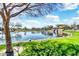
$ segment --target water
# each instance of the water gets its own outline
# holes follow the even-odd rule
[[[15,33],[17,32],[12,32],[10,33],[11,35],[12,42],[23,41],[36,40],[41,40],[49,38],[53,38],[57,37],[56,34],[50,35],[45,35],[40,32],[39,33],[35,32],[37,33],[27,32],[21,32]],[[0,34],[0,44],[5,44],[5,35],[3,34],[4,35]],[[3,40],[2,38],[3,36]]]

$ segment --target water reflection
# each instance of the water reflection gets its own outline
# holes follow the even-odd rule
[[[33,32],[35,33],[31,32],[11,32],[10,35],[11,33],[11,38],[13,42],[21,41],[25,41],[29,40],[27,41],[36,40],[41,40],[39,39],[43,40],[41,39],[52,38],[57,37],[57,35],[53,33],[53,35],[47,35],[40,32]],[[1,42],[5,42],[3,41],[5,40],[1,41],[3,40],[0,40]],[[3,36],[4,36],[4,35],[3,34]]]
[[[12,37],[12,41],[14,38],[17,42],[18,39],[19,41],[24,40],[30,40],[28,39],[32,40],[36,40],[48,38],[52,37],[56,37],[56,34],[53,33],[53,35],[46,35],[40,32],[38,33],[26,32],[20,32],[16,34],[14,33],[10,33],[15,36]]]

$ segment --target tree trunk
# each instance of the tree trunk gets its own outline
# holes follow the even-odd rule
[[[1,14],[3,21],[4,30],[6,42],[6,55],[9,56],[13,56],[14,55],[12,46],[11,42],[11,38],[9,28],[10,15],[10,11],[5,9]],[[5,6],[4,5],[4,7],[5,7]]]
[[[6,42],[6,55],[9,56],[13,56],[14,55],[12,46],[11,42],[11,38],[9,28],[9,21],[3,21],[4,29],[5,36]]]

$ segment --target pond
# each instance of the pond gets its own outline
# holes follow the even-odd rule
[[[53,35],[47,35],[40,32],[12,32],[10,33],[11,35],[12,42],[16,42],[25,41],[37,40],[41,40],[49,38],[53,38],[57,37],[57,35],[53,33]],[[0,34],[0,44],[5,44],[5,35],[4,34]]]

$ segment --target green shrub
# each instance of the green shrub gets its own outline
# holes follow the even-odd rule
[[[78,52],[77,50],[76,55],[79,56],[79,51]]]
[[[36,42],[32,42],[29,44],[26,43],[25,47],[27,48],[19,55],[26,56],[72,56],[79,55],[79,53],[75,53],[78,52],[79,52],[79,45],[76,45],[67,43],[63,43],[53,42],[46,41],[44,42],[38,42],[40,43]],[[77,49],[77,47],[78,47],[78,48]]]
[[[73,56],[76,55],[76,50],[71,48],[70,48],[65,51],[65,55],[69,56]]]
[[[79,45],[75,45],[74,48],[79,51]]]

